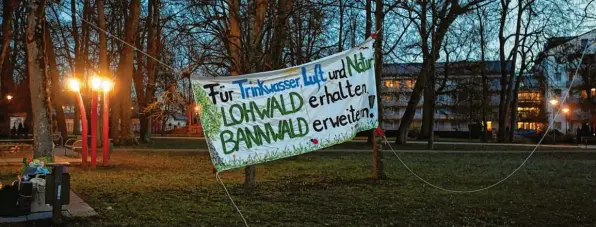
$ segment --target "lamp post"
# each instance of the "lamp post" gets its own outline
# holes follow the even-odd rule
[[[82,133],[82,162],[83,168],[87,168],[87,161],[88,147],[87,143],[88,137],[87,139],[88,134],[87,127],[87,121],[85,109],[82,97],[80,93],[80,89],[81,85],[79,80],[75,78],[70,78],[67,82],[70,90],[75,92],[76,94],[77,102],[79,106],[80,110],[81,117]]]
[[[552,112],[551,112],[552,117],[551,126],[552,124],[554,129],[555,115],[555,107],[558,103],[558,100],[557,100],[553,98],[549,101],[552,107]],[[556,132],[557,131],[553,130],[553,146],[556,142]]]
[[[101,84],[101,85],[103,92],[103,109],[102,107],[103,113],[102,112],[103,122],[103,131],[102,156],[103,154],[102,164],[104,167],[108,165],[109,151],[109,140],[108,136],[109,128],[109,109],[108,94],[111,89],[112,89],[113,85],[113,84],[110,80],[106,79],[104,79]]]
[[[91,168],[94,169],[96,168],[97,158],[97,132],[98,110],[98,96],[97,92],[101,89],[102,81],[99,77],[94,76],[90,79],[90,83],[92,90],[92,94],[91,117]]]
[[[13,98],[13,96],[9,94],[10,95],[6,95],[6,99],[10,102]]]
[[[568,132],[569,116],[569,108],[565,108],[561,110],[564,112],[565,116],[565,130],[566,128],[565,132],[566,136]]]

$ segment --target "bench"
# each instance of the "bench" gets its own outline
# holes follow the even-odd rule
[[[73,151],[74,152],[79,152],[79,154],[82,150],[83,143],[81,139],[79,138],[70,138],[64,143],[64,147],[69,149]],[[109,138],[111,139],[108,139],[110,145],[114,144],[113,143],[113,139]],[[98,145],[102,145],[101,144],[102,141],[97,141],[99,142]],[[66,154],[66,149],[65,151],[65,156]]]
[[[68,139],[64,144],[64,147],[69,149],[73,151],[74,152],[81,152],[83,143],[81,142],[83,141],[77,138],[70,138],[72,139]],[[66,149],[65,151],[65,156],[66,154]]]

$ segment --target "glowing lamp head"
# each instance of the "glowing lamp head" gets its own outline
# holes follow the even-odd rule
[[[200,107],[199,106],[195,106],[194,109],[194,110],[198,112],[200,109]]]
[[[559,102],[555,99],[552,99],[549,101],[551,105],[557,105],[558,103]]]
[[[102,85],[102,79],[96,76],[93,76],[90,81],[90,83],[92,90],[96,91],[100,90],[100,89]]]
[[[69,78],[67,82],[68,88],[72,91],[79,92],[80,90],[80,81],[78,79],[74,78]]]
[[[9,101],[13,99],[13,96],[11,95],[7,95],[6,97]]]
[[[561,110],[565,113],[568,113],[569,111],[569,109],[567,108],[565,108]]]
[[[104,79],[101,83],[101,87],[104,92],[108,92],[113,88],[113,84],[110,80]]]

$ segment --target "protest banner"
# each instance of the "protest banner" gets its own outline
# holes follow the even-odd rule
[[[351,140],[357,132],[377,128],[378,121],[377,93],[375,83],[373,39],[369,39],[362,44],[349,50],[299,66],[279,70],[232,77],[203,77],[194,79],[192,84],[197,104],[201,105],[200,119],[209,148],[212,162],[218,171],[227,170],[284,158],[324,148]]]

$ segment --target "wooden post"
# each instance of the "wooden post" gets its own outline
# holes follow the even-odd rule
[[[377,136],[377,131],[373,129],[373,136],[372,134],[373,140],[373,178],[378,180],[382,179],[386,179],[386,176],[383,170],[383,164],[382,157],[383,159],[382,149],[383,137],[378,135]]]
[[[54,182],[52,210],[52,224],[62,224],[62,211],[63,199],[61,198],[62,192],[61,194],[62,188],[62,176],[64,167],[70,165],[70,163],[67,162],[63,163],[48,163],[47,166],[53,168],[52,175],[54,178]]]

